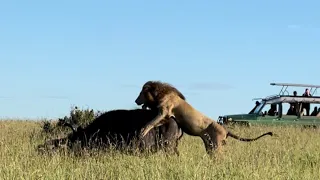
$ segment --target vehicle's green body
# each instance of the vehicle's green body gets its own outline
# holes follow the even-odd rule
[[[282,117],[272,116],[267,116],[269,115],[264,116],[256,114],[238,114],[234,115],[226,115],[227,119],[231,118],[231,122],[237,123],[238,122],[246,122],[253,125],[256,124],[285,125],[316,125],[320,126],[320,118],[311,116],[302,116],[299,118],[298,116],[288,115],[282,115]]]
[[[221,116],[218,118],[218,122],[222,124],[235,124],[233,123],[239,124],[252,125],[256,124],[283,125],[295,125],[316,126],[320,126],[320,116],[304,116],[299,113],[296,115],[287,115],[283,114],[282,105],[284,103],[295,103],[296,107],[300,108],[301,103],[320,104],[320,96],[304,97],[306,96],[296,96],[284,95],[284,91],[281,90],[279,95],[270,96],[262,99],[259,106],[257,106],[255,110],[250,114],[233,114]],[[270,104],[277,105],[279,110],[278,114],[271,116],[264,114],[261,110],[267,105],[272,105]],[[294,86],[300,86],[309,87],[313,87],[317,89],[319,86],[312,85],[290,84],[276,84],[272,83],[271,85]],[[296,110],[299,111],[301,110]]]

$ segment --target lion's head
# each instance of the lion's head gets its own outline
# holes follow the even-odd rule
[[[135,101],[136,105],[140,105],[144,104],[146,106],[151,107],[149,108],[155,107],[159,104],[160,100],[166,95],[170,93],[174,93],[184,100],[186,99],[184,95],[181,92],[171,85],[167,83],[165,83],[158,81],[148,81],[143,85],[142,90],[141,90],[139,95]]]

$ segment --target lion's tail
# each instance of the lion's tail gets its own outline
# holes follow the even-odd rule
[[[261,135],[255,138],[242,138],[230,132],[228,132],[227,137],[229,136],[235,139],[242,141],[251,142],[249,141],[254,141],[264,136],[268,135],[273,136],[273,132],[268,132]]]

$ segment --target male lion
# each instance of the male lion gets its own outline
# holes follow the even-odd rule
[[[162,120],[163,124],[158,126],[161,126],[160,130],[166,140],[164,143],[167,145],[170,143],[176,143],[176,145],[174,146],[174,150],[178,156],[179,154],[178,150],[177,148],[179,140],[183,137],[183,132],[182,130],[178,125],[174,118],[174,116],[166,116],[164,120],[163,121]],[[159,111],[158,106],[158,102],[150,96],[148,94],[144,94],[150,99],[142,104],[142,109],[146,109],[148,108],[152,110],[153,111]],[[169,87],[167,88],[171,90],[171,92],[175,92],[181,99],[186,100],[185,96],[178,90],[175,88],[171,86],[167,86]],[[178,128],[180,133],[177,133],[176,136],[173,136],[169,133],[167,132],[175,132]],[[171,137],[167,136],[170,135]]]
[[[178,90],[170,84],[157,81],[149,81],[144,84],[140,93],[135,101],[136,105],[149,104],[157,105],[159,112],[157,116],[143,127],[140,133],[140,138],[144,137],[150,130],[161,125],[165,124],[169,117],[174,117],[177,123],[182,130],[189,135],[194,136],[200,136],[203,141],[205,145],[206,152],[211,155],[214,150],[218,150],[224,144],[227,137],[229,136],[241,141],[254,141],[266,135],[272,136],[274,134],[272,132],[268,132],[258,137],[252,139],[246,138],[242,138],[228,131],[222,126],[194,108],[181,97]]]

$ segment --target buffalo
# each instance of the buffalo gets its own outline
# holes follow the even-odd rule
[[[139,139],[138,134],[143,127],[156,116],[158,112],[156,110],[142,109],[134,109],[130,110],[118,109],[106,112],[100,115],[91,122],[90,124],[83,128],[74,124],[67,123],[63,124],[70,127],[73,131],[66,138],[51,140],[40,146],[42,148],[46,145],[53,145],[53,147],[58,147],[61,143],[65,143],[70,148],[74,143],[79,142],[82,148],[91,148],[96,147],[101,148],[110,147],[110,145],[118,150],[126,150],[143,152],[147,150],[152,152],[156,152],[162,149],[166,152],[173,152],[179,156],[178,148],[177,150],[179,140],[183,137],[183,131],[179,128],[173,116],[167,122],[167,123],[154,129],[147,134],[143,139]]]

